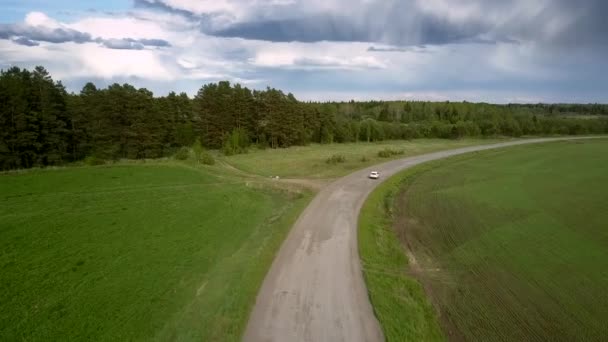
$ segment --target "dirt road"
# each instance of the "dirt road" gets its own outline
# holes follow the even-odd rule
[[[463,148],[427,154],[393,161],[355,172],[330,184],[321,190],[301,215],[284,242],[265,279],[250,317],[244,337],[244,341],[349,341],[380,341],[384,340],[381,328],[373,312],[362,275],[357,245],[357,222],[360,208],[368,195],[381,181],[402,170],[424,162],[470,152],[517,145],[562,140],[573,138],[549,138],[526,140]],[[380,172],[381,180],[371,180],[366,177],[372,169]]]

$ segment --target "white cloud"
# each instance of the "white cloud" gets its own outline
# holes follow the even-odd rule
[[[55,28],[59,28],[63,27],[59,22],[49,17],[45,14],[41,12],[31,12],[26,15],[24,22],[25,24],[31,26],[42,26],[54,29]]]
[[[168,39],[172,38],[172,34],[155,22],[140,20],[130,17],[87,17],[70,24],[64,24],[68,27],[79,31],[88,33],[95,37],[121,39],[126,37],[139,39],[143,38],[152,39]]]
[[[137,77],[158,80],[173,80],[180,75],[173,74],[166,64],[161,63],[158,55],[155,51],[145,50],[122,50],[106,49],[93,44],[88,44],[76,48],[77,57],[82,65],[81,76],[93,75],[104,78],[123,77]]]
[[[348,101],[352,100],[359,101],[381,100],[388,101],[404,100],[415,101],[434,101],[439,102],[459,100],[458,101],[478,102],[501,103],[544,103],[560,101],[554,97],[548,96],[531,96],[525,93],[488,91],[483,89],[476,90],[450,91],[410,91],[406,92],[396,91],[386,91],[382,92],[372,91],[359,92],[345,91],[302,91],[295,94],[298,99],[306,101]]]
[[[2,55],[11,64],[42,65],[46,67],[56,79],[87,78],[101,78],[110,79],[116,77],[138,77],[156,80],[171,80],[175,78],[169,69],[163,65],[153,51],[141,50],[121,50],[107,49],[91,43],[85,44],[66,43],[59,46],[46,44],[34,47],[21,46],[8,41],[0,41],[0,50]]]
[[[176,32],[194,30],[198,29],[199,23],[188,19],[183,16],[176,14],[164,12],[159,12],[146,10],[134,9],[131,13],[133,19],[137,19],[141,21],[152,22],[159,26],[162,30]]]
[[[183,0],[165,0],[164,3],[174,8],[185,10],[195,13],[200,14],[208,13],[227,12],[235,14],[242,13],[248,7],[246,2],[241,1],[219,0],[201,0],[197,1]]]
[[[477,19],[482,11],[481,5],[478,1],[462,0],[416,0],[416,4],[421,11],[450,19],[450,20],[462,22],[472,19]]]
[[[255,52],[255,56],[249,59],[249,63],[255,67],[278,68],[305,69],[326,69],[347,70],[370,69],[383,69],[387,67],[380,56],[375,56],[367,53],[367,44],[359,43],[334,43],[330,42],[308,43],[273,43],[259,42]]]

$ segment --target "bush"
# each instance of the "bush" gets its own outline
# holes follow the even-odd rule
[[[447,139],[454,138],[454,134],[452,130],[454,126],[454,125],[451,124],[438,121],[436,121],[432,123],[431,128],[431,133],[432,137],[444,139]]]
[[[332,156],[326,160],[326,163],[329,164],[334,165],[339,163],[343,163],[347,160],[346,159],[343,155],[337,154]]]
[[[414,125],[402,125],[404,124],[400,125],[400,139],[403,139],[408,140],[418,138],[420,137],[420,133],[417,131],[417,127]]]
[[[174,158],[178,160],[183,160],[181,161],[188,159],[190,155],[190,151],[189,148],[185,147],[181,147],[174,155]]]
[[[378,156],[382,158],[388,158],[392,156],[392,153],[391,152],[386,150],[383,150],[378,152]]]
[[[84,159],[84,163],[89,166],[103,165],[105,162],[104,160],[95,156],[88,156]]]
[[[204,148],[201,144],[199,139],[197,138],[195,142],[192,147],[192,151],[193,151],[195,159],[196,162],[201,163],[205,165],[214,165],[215,161],[212,155],[207,151]]]
[[[205,151],[201,154],[200,162],[205,165],[213,165],[215,164],[215,160],[211,154],[209,152]]]
[[[268,148],[269,148],[269,144],[266,138],[265,134],[262,133],[258,140],[257,144],[256,145],[259,150],[264,150]]]
[[[378,152],[378,157],[385,158],[389,158],[396,155],[400,155],[404,154],[404,150],[396,150],[388,149],[388,148]]]
[[[364,163],[370,160],[365,156],[362,156],[360,160],[360,161]]]
[[[227,156],[246,153],[248,148],[250,144],[250,140],[248,136],[247,131],[243,128],[235,128],[230,134],[225,135],[222,149],[223,153]]]
[[[199,160],[201,156],[204,151],[204,149],[201,143],[199,138],[197,138],[192,146],[192,150],[194,154],[195,160]]]

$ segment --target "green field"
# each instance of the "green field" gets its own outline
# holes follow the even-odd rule
[[[393,159],[437,151],[475,145],[494,143],[505,139],[477,139],[468,138],[457,140],[433,139],[418,139],[410,141],[386,141],[374,143],[354,143],[298,146],[285,149],[270,149],[262,150],[252,149],[246,154],[236,155],[224,158],[226,162],[241,170],[254,174],[265,176],[276,176],[294,178],[335,178],[365,167],[384,162],[390,159],[378,157],[378,152],[387,149],[398,151],[403,151],[403,154],[392,156]],[[335,155],[345,156],[345,163],[329,164],[325,160]]]
[[[385,316],[392,310],[393,316],[414,319],[416,329],[434,325],[437,319],[446,337],[453,340],[488,341],[496,340],[543,341],[605,340],[608,335],[608,291],[608,176],[608,140],[565,142],[518,147],[466,155],[424,165],[395,177],[370,197],[362,214],[360,234],[365,274],[373,304],[390,340],[417,339],[407,328],[413,324],[401,325]],[[423,309],[429,306],[418,294],[419,287],[412,285],[412,277],[420,281],[440,318],[436,319]],[[411,251],[408,264],[402,245]],[[380,265],[387,265],[388,272],[378,272]],[[391,301],[410,305],[385,305]],[[408,268],[400,273],[397,264]]]
[[[169,163],[69,168],[0,174],[0,332],[1,341],[81,341],[172,340],[189,341],[239,340],[262,280],[280,244],[297,216],[310,199],[309,193],[296,194],[247,186],[244,180],[210,169],[190,167]]]

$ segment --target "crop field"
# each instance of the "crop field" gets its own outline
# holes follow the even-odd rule
[[[322,145],[318,144],[312,144],[308,146],[300,146],[281,149],[252,150],[248,153],[226,157],[225,161],[237,168],[253,174],[265,176],[276,176],[294,178],[334,178],[345,175],[355,170],[394,159],[442,150],[482,144],[488,144],[506,140],[507,139],[481,139],[468,138],[457,140],[435,139],[418,139],[410,141],[386,141],[374,143],[351,143]],[[388,158],[379,157],[378,153],[384,150],[399,152]],[[343,160],[336,162],[330,162],[332,157],[342,156]]]
[[[577,340],[594,341],[605,340],[608,333],[608,249],[608,140],[564,142],[513,148],[463,156],[435,164],[439,165],[412,178],[406,191],[397,196],[395,226],[398,235],[412,253],[409,259],[409,273],[420,281],[439,314],[439,320],[446,336],[451,340],[489,341],[494,340],[532,341],[551,340]]]
[[[123,165],[53,169],[0,174],[0,336],[1,341],[58,341],[81,340],[110,341],[143,340],[239,340],[259,287],[276,251],[298,214],[308,202],[310,195],[305,193],[296,194],[247,186],[242,179],[222,174],[210,169],[155,163],[148,165]]]

